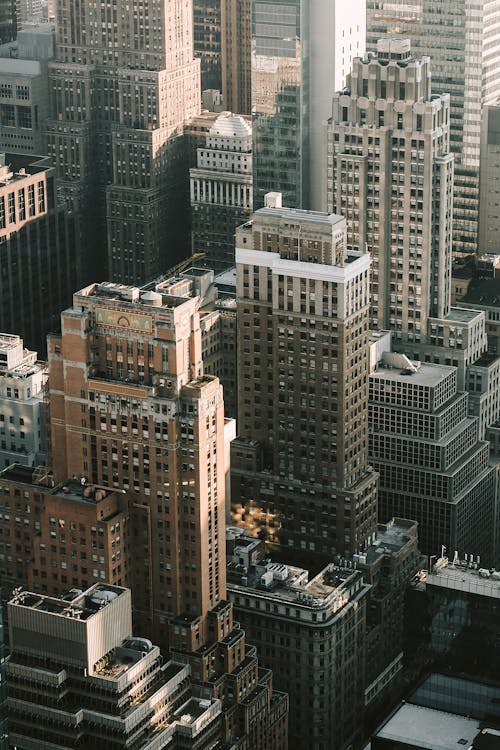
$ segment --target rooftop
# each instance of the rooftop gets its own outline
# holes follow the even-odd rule
[[[411,539],[415,538],[417,526],[416,522],[404,519],[394,518],[386,524],[378,524],[376,539],[369,545],[365,551],[354,555],[353,560],[361,565],[365,564],[370,564],[377,559],[384,553],[397,553],[405,547]]]
[[[44,486],[47,495],[67,498],[71,500],[95,505],[111,495],[116,494],[123,494],[121,491],[103,486],[91,484],[84,478],[72,477],[65,482],[54,485],[52,474],[47,467],[31,467],[18,464],[12,464],[0,472],[0,478],[8,481],[36,486]]]
[[[421,385],[427,387],[435,387],[443,380],[448,377],[457,369],[451,366],[420,362],[416,373],[409,370],[401,370],[397,368],[386,367],[378,365],[376,371],[370,374],[370,379],[377,380],[388,380],[396,382],[406,382],[415,385]]]
[[[450,563],[447,558],[439,558],[433,567],[431,572],[427,574],[425,582],[427,586],[434,586],[496,599],[500,599],[500,572],[480,567],[479,557],[475,562],[470,555],[470,560],[461,560],[457,559],[455,563]]]
[[[301,209],[282,207],[275,207],[271,208],[266,207],[256,210],[253,219],[263,217],[271,217],[285,221],[286,220],[293,222],[310,222],[316,225],[320,224],[324,226],[332,227],[345,221],[344,217],[340,215],[323,212]]]
[[[445,712],[406,703],[398,708],[383,726],[373,735],[378,738],[391,740],[398,742],[398,746],[405,745],[432,750],[457,750],[461,748],[468,750],[472,746],[474,739],[480,731],[480,721]]]
[[[480,315],[480,311],[476,311],[468,309],[456,307],[451,307],[449,312],[445,317],[444,315],[444,320],[451,322],[455,322],[468,323],[472,321]]]
[[[50,613],[66,618],[70,617],[76,620],[86,620],[92,617],[101,609],[109,604],[127,591],[128,589],[107,584],[96,584],[85,591],[78,589],[72,589],[65,595],[58,598],[38,593],[27,592],[20,589],[16,589],[9,603],[17,606]]]

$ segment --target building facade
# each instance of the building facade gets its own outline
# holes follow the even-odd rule
[[[71,0],[59,0],[56,11],[57,25],[55,59],[49,66],[51,114],[47,124],[48,151],[56,171],[59,188],[75,210],[85,217],[85,262],[88,269],[118,281],[140,283],[155,277],[187,253],[186,225],[178,220],[188,205],[183,130],[185,122],[200,111],[199,61],[194,59],[192,3],[177,4],[147,3],[138,8],[122,3],[118,6],[110,1],[98,13],[90,1],[82,7]]]
[[[0,185],[0,263],[0,330],[12,332],[21,336],[29,347],[45,355],[47,333],[58,329],[60,312],[70,301],[72,291],[81,279],[80,226],[78,218],[56,192],[53,170],[45,159],[6,154],[0,169],[2,173]]]
[[[431,95],[431,63],[429,58],[415,59],[411,54],[409,40],[381,40],[376,54],[355,59],[345,89],[334,94],[331,117],[326,128],[327,150],[327,170],[324,181],[328,211],[335,211],[347,218],[347,247],[359,251],[367,249],[373,256],[371,287],[371,328],[393,330],[395,342],[418,344],[427,341],[429,317],[442,318],[449,313],[451,281],[453,159],[449,151],[450,103],[448,95]]]
[[[37,353],[24,349],[22,340],[17,336],[6,334],[0,334],[0,471],[14,462],[32,466],[44,463],[46,446],[46,394],[47,364],[37,361]]]
[[[347,252],[345,243],[346,221],[340,216],[281,208],[279,193],[267,197],[271,206],[255,212],[251,221],[237,230],[236,238],[238,341],[238,439],[232,444],[233,509],[237,522],[287,547],[329,555],[357,551],[376,528],[377,475],[368,468],[367,443],[367,381],[368,356],[369,254]]]
[[[478,251],[482,253],[493,253],[497,254],[500,249],[500,213],[496,204],[496,196],[499,191],[500,157],[500,107],[498,103],[486,106],[482,110],[480,151],[479,214]]]
[[[453,249],[456,254],[476,251],[478,238],[480,154],[482,109],[484,105],[495,104],[500,94],[500,83],[496,74],[500,61],[500,39],[497,30],[500,20],[500,5],[496,2],[483,2],[473,5],[461,3],[447,3],[440,0],[412,0],[408,3],[378,1],[369,3],[368,18],[368,41],[373,46],[377,39],[402,33],[411,37],[415,54],[430,56],[432,63],[432,88],[435,93],[447,92],[450,96],[450,148],[455,158],[453,228]]]
[[[255,649],[245,642],[245,634],[233,621],[232,605],[226,601],[225,541],[226,425],[220,380],[203,372],[199,296],[179,289],[169,280],[152,290],[111,283],[92,284],[74,295],[73,307],[62,313],[62,336],[50,338],[49,360],[51,415],[54,472],[56,478],[76,475],[92,485],[105,486],[133,495],[132,548],[137,551],[131,577],[135,627],[169,651],[173,659],[190,665],[194,682],[212,699],[226,698],[221,732],[224,742],[241,741],[243,747],[285,749],[287,741],[287,696],[272,691],[270,672],[260,672]],[[183,285],[190,291],[190,279],[175,281]]]
[[[222,91],[221,26],[221,0],[193,0],[193,18],[194,54],[200,61],[201,90],[213,89]]]
[[[462,554],[455,550],[453,557],[440,557],[420,579],[414,581],[408,591],[407,605],[408,659],[413,659],[417,665],[425,663],[426,667],[453,677],[476,679],[489,684],[491,688],[499,688],[498,671],[500,664],[500,651],[498,643],[498,601],[500,593],[500,573],[491,568],[487,568],[482,558],[471,553]],[[469,707],[469,713],[477,716],[476,711]]]
[[[322,200],[321,179],[324,158],[322,124],[329,114],[329,104],[335,91],[342,88],[354,57],[363,54],[365,47],[366,13],[364,0],[356,0],[347,5],[341,0],[320,0],[312,4],[301,0],[288,0],[278,3],[273,0],[263,0],[253,5],[251,68],[252,104],[254,148],[254,207],[263,207],[265,194],[274,190],[282,192],[284,204],[290,207],[320,210],[325,210]]]
[[[448,549],[477,549],[486,562],[492,561],[494,554],[495,501],[495,472],[489,465],[489,444],[478,438],[478,418],[468,416],[468,395],[457,389],[457,371],[455,367],[412,362],[402,355],[387,353],[369,378],[370,382],[370,461],[380,475],[379,498],[379,518],[384,521],[395,515],[415,519],[419,525],[419,545],[422,553],[429,556],[437,554],[443,545]]]
[[[33,468],[17,464],[11,465],[0,474],[0,495],[2,507],[0,557],[2,568],[3,593],[8,597],[13,589],[20,586],[34,592],[58,597],[72,588],[85,589],[95,584],[105,582],[118,586],[131,584],[132,572],[129,550],[132,540],[131,519],[134,509],[129,496],[110,488],[86,483],[84,477],[70,478],[56,484],[52,473],[45,466]]]
[[[309,580],[308,570],[284,564],[270,562],[266,557],[265,544],[245,534],[242,529],[228,529],[228,598],[233,602],[236,614],[264,661],[273,671],[274,685],[286,686],[290,696],[290,736],[296,750],[313,747],[317,750],[337,750],[360,742],[364,710],[365,658],[364,638],[369,585],[364,583],[362,574],[351,566],[330,564]]]
[[[232,112],[244,115],[251,115],[252,109],[251,80],[252,9],[252,0],[221,0],[221,52],[222,74],[222,94],[224,107]]]
[[[248,220],[253,210],[252,175],[252,132],[250,123],[244,117],[224,113],[219,116],[210,129],[206,141],[206,146],[197,148],[197,166],[190,169],[190,186],[192,249],[193,253],[204,252],[204,262],[217,273],[234,266],[234,236],[236,227]]]

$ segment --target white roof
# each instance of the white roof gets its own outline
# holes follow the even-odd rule
[[[407,703],[402,705],[376,734],[376,737],[396,740],[402,743],[432,750],[469,750],[480,729],[480,721],[453,714]]]
[[[251,125],[240,115],[235,115],[224,113],[218,117],[209,131],[210,135],[215,136],[219,135],[225,137],[239,137],[241,138],[251,136],[252,132]]]

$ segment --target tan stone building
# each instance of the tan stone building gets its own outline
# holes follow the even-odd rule
[[[84,589],[93,584],[104,581],[118,585],[127,584],[130,574],[130,562],[128,557],[129,511],[129,499],[121,492],[112,489],[86,484],[76,477],[56,485],[53,475],[45,468],[34,469],[16,464],[6,469],[0,476],[0,560],[4,590],[7,595],[14,587],[23,586],[32,591],[50,595],[60,595],[72,588]]]
[[[189,665],[194,683],[201,684],[208,697],[225,700],[221,736],[225,742],[240,740],[242,748],[284,750],[287,742],[288,696],[272,691],[272,673],[260,670],[255,648],[246,644],[245,634],[233,620],[232,606],[226,599],[225,542],[225,492],[226,476],[224,407],[220,382],[215,376],[203,374],[199,296],[182,296],[174,284],[158,285],[155,291],[106,282],[89,286],[74,294],[73,307],[62,313],[62,334],[49,339],[49,368],[53,464],[56,478],[83,477],[89,485],[114,487],[118,495],[130,494],[130,521],[127,537],[135,627],[168,651],[175,660]],[[177,279],[177,284],[189,285],[189,279]],[[86,540],[87,555],[93,551]]]
[[[341,216],[280,207],[280,194],[267,195],[268,207],[255,212],[251,221],[236,230],[238,336],[238,438],[232,445],[233,501],[235,521],[290,548],[328,555],[357,551],[376,528],[377,475],[368,468],[367,439],[367,415],[368,321],[370,256],[362,252],[346,252],[346,222]]]

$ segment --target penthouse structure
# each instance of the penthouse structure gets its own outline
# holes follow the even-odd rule
[[[355,59],[345,88],[333,96],[331,117],[326,128],[327,154],[324,182],[326,210],[343,215],[347,221],[347,248],[356,251],[368,250],[373,258],[371,281],[371,326],[375,329],[392,329],[396,343],[417,345],[428,341],[428,323],[430,318],[443,318],[449,313],[451,282],[453,161],[450,151],[450,102],[447,94],[431,94],[431,62],[428,57],[416,58],[411,53],[409,39],[389,39],[379,41],[377,51]]]
[[[7,334],[0,334],[0,471],[10,464],[19,463],[33,466],[44,462],[46,443],[46,405],[45,392],[47,377],[47,364],[38,361],[36,352],[26,350],[20,337]]]
[[[370,461],[380,475],[379,500],[379,516],[382,521],[397,515],[415,519],[419,525],[419,547],[425,555],[434,555],[444,544],[447,549],[476,549],[485,560],[492,560],[495,511],[494,470],[489,467],[489,444],[478,438],[478,419],[468,415],[468,395],[457,390],[457,368],[411,361],[403,355],[386,353],[369,377],[370,391],[369,423],[370,437]]]
[[[106,282],[91,285],[74,294],[73,307],[62,313],[62,335],[49,338],[49,362],[52,440],[59,448],[53,455],[55,477],[84,476],[90,485],[107,486],[132,494],[134,518],[132,544],[142,552],[135,556],[131,579],[134,601],[134,621],[139,631],[156,641],[175,658],[191,666],[193,680],[209,697],[225,699],[222,735],[224,742],[242,741],[259,750],[270,747],[285,748],[287,740],[287,696],[273,692],[270,673],[260,672],[255,649],[246,644],[245,634],[233,620],[232,606],[226,599],[225,544],[226,429],[221,385],[215,376],[203,374],[199,296],[184,293],[168,280],[163,288],[160,283],[156,291]]]
[[[370,255],[346,250],[346,222],[341,216],[282,208],[279,194],[268,195],[268,207],[255,212],[251,221],[236,231],[238,338],[238,439],[232,444],[233,508],[235,521],[283,546],[328,555],[356,552],[376,529],[377,476],[368,466],[367,435],[368,308]]]
[[[234,236],[236,227],[248,220],[253,210],[252,179],[252,131],[250,123],[240,115],[222,113],[209,130],[205,146],[197,148],[197,166],[190,169],[192,237],[193,253],[204,252],[206,264],[217,272],[221,272],[234,265]]]

